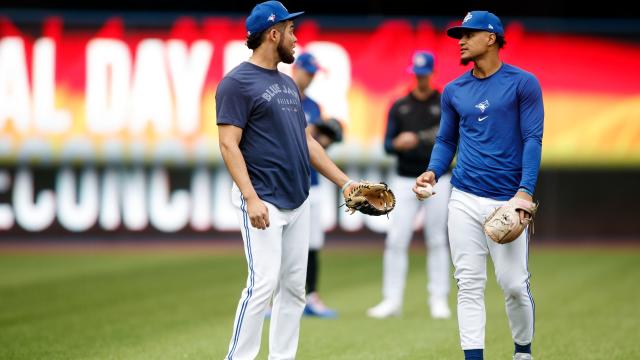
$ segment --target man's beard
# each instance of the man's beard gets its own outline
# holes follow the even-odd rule
[[[469,58],[461,58],[460,60],[460,64],[464,66],[468,65],[469,63],[473,61],[473,59]]]
[[[291,64],[293,63],[295,59],[294,57],[288,49],[284,47],[284,37],[282,37],[279,43],[278,42],[277,51],[278,55],[282,62],[287,64]]]

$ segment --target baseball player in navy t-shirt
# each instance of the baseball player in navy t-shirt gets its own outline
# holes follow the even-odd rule
[[[269,359],[294,359],[297,348],[301,315],[305,306],[305,284],[310,226],[309,195],[311,164],[320,173],[342,188],[343,195],[358,184],[349,179],[331,160],[311,135],[301,106],[299,91],[290,77],[278,71],[278,62],[293,63],[296,39],[292,20],[303,13],[290,13],[279,1],[268,1],[255,6],[246,21],[247,45],[253,52],[249,60],[240,64],[226,75],[219,83],[216,94],[216,111],[221,154],[234,183],[231,194],[241,227],[248,268],[248,278],[237,308],[232,335],[226,359],[254,359],[259,351],[265,310],[273,296],[273,307],[270,326]]]
[[[466,15],[461,25],[448,29],[447,34],[458,40],[462,65],[474,62],[473,68],[448,84],[442,94],[440,127],[427,171],[417,177],[414,192],[418,193],[418,187],[432,184],[447,171],[457,150],[457,162],[453,172],[448,224],[451,253],[458,285],[458,319],[461,344],[466,359],[483,359],[485,324],[484,292],[486,280],[486,257],[490,256],[493,262],[497,280],[504,293],[508,318],[515,347],[514,360],[531,360],[531,344],[534,333],[534,304],[530,290],[528,264],[528,232],[524,231],[516,241],[502,245],[490,240],[483,231],[483,222],[492,210],[514,197],[532,201],[540,164],[544,114],[541,89],[535,76],[514,66],[501,62],[499,51],[505,43],[503,27],[498,17],[486,11],[472,11]],[[520,210],[521,221],[525,221],[526,213]]]

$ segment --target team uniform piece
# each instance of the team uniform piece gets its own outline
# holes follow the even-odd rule
[[[386,215],[394,209],[396,201],[395,196],[386,183],[372,183],[364,181],[361,181],[359,185],[353,188],[347,196],[345,205],[348,209],[347,211],[352,214],[358,211],[364,214],[375,216]]]
[[[537,204],[518,198],[513,198],[504,205],[496,208],[486,219],[483,226],[485,233],[494,241],[500,244],[506,244],[516,240],[528,225],[532,224],[533,218],[537,210]],[[521,222],[518,210],[522,210],[529,214],[530,217]]]

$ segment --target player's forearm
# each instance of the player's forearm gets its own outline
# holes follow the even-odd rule
[[[457,148],[457,144],[441,139],[437,139],[431,154],[430,160],[429,164],[427,168],[435,173],[437,179],[447,171],[454,157]]]
[[[220,145],[221,154],[228,170],[234,182],[238,187],[245,199],[247,199],[258,196],[254,189],[249,176],[244,158],[237,144],[221,142]]]
[[[532,194],[534,193],[541,161],[541,142],[537,139],[532,138],[525,140],[523,149],[522,168],[522,176],[520,184],[520,188],[523,188],[527,190]]]
[[[349,179],[348,176],[332,161],[319,143],[313,139],[308,139],[308,144],[309,148],[311,165],[321,174],[341,188]]]
[[[449,168],[457,150],[459,139],[459,118],[456,112],[451,105],[448,99],[446,87],[441,102],[441,110],[442,108],[441,118],[433,149],[430,157],[430,161],[427,169],[433,171],[437,179],[445,173]]]

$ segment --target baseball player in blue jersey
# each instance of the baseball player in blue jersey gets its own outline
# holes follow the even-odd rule
[[[216,111],[221,153],[227,168],[234,182],[231,194],[240,224],[248,268],[248,277],[237,308],[233,329],[226,360],[254,359],[259,351],[265,311],[271,298],[273,302],[269,336],[269,359],[295,359],[299,335],[300,320],[305,304],[305,282],[309,239],[310,217],[308,196],[310,184],[310,166],[342,188],[343,195],[358,184],[349,179],[331,160],[311,135],[300,102],[300,94],[293,79],[277,70],[278,62],[293,63],[296,40],[293,20],[303,12],[291,13],[278,1],[266,1],[255,6],[246,21],[247,45],[253,52],[249,60],[242,63],[228,73],[219,83],[216,94]]]
[[[390,216],[390,225],[386,236],[383,263],[383,301],[367,311],[367,315],[374,318],[382,318],[399,315],[402,309],[408,265],[408,252],[413,232],[416,215],[421,207],[425,208],[424,236],[427,247],[428,302],[432,318],[449,318],[451,314],[447,299],[450,287],[450,258],[447,234],[447,207],[451,186],[449,181],[450,173],[442,176],[434,190],[440,195],[421,202],[416,199],[411,189],[416,177],[426,168],[439,126],[440,112],[440,92],[432,88],[430,83],[436,58],[428,51],[416,51],[413,56],[412,66],[408,70],[416,76],[416,86],[406,95],[394,102],[389,112],[384,146],[386,152],[397,156],[397,167],[395,176],[391,180],[392,188],[396,189],[397,208]]]
[[[325,236],[321,221],[319,221],[322,196],[319,184],[319,175],[315,169],[311,167],[311,186],[309,194],[311,216],[318,220],[311,222],[306,282],[306,305],[304,311],[305,315],[323,318],[334,318],[338,315],[336,311],[327,307],[322,300],[318,291],[318,281],[319,265],[318,253],[324,244]],[[325,136],[321,138],[316,128],[324,122],[319,104],[304,93],[313,80],[319,68],[318,60],[309,52],[298,55],[294,63],[292,77],[298,88],[302,97],[301,102],[305,117],[312,134],[317,141],[326,149],[335,140]]]
[[[483,222],[492,210],[514,197],[532,201],[540,164],[544,114],[541,89],[536,76],[500,60],[499,51],[505,43],[503,27],[498,17],[486,11],[472,11],[466,15],[461,25],[446,30],[449,36],[459,40],[461,64],[475,63],[473,68],[448,84],[443,91],[440,128],[427,170],[417,178],[414,192],[419,193],[418,187],[435,184],[437,179],[447,171],[457,150],[457,162],[453,172],[448,224],[451,253],[458,285],[458,319],[461,344],[466,359],[483,359],[485,320],[484,292],[486,280],[486,257],[490,256],[493,262],[497,280],[504,293],[508,318],[515,347],[514,359],[520,360],[531,359],[531,344],[534,334],[534,304],[530,290],[528,264],[528,232],[524,231],[515,241],[502,245],[490,240],[483,231]],[[525,222],[526,212],[520,211],[521,221]]]

